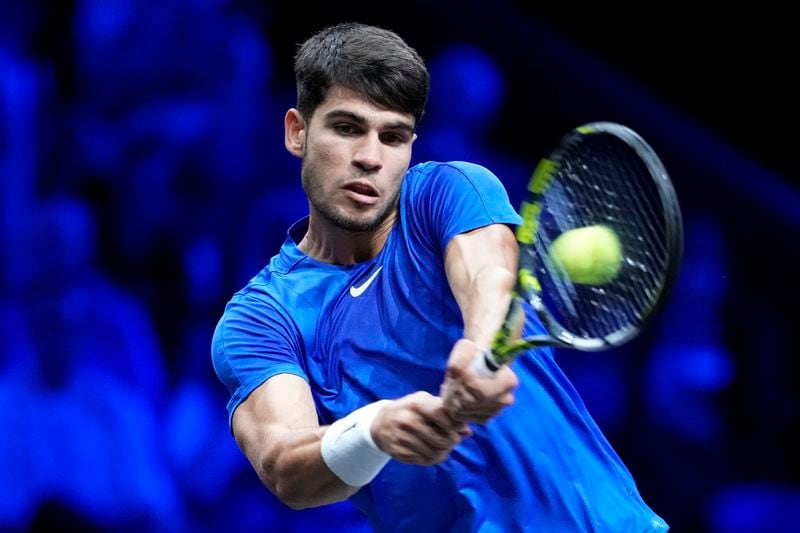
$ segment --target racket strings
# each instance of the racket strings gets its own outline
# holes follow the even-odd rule
[[[643,180],[641,176],[649,176],[649,171],[638,156],[632,157],[631,149],[625,145],[625,151],[611,143],[610,148],[611,157],[619,162],[620,178],[615,183],[609,178],[610,174],[602,173],[598,174],[611,186],[620,185],[621,205],[629,207],[628,212],[632,220],[616,229],[623,239],[629,252],[625,254],[630,283],[626,286],[633,286],[636,290],[631,293],[635,297],[642,297],[639,301],[641,309],[646,309],[657,295],[652,288],[661,286],[667,263],[666,236],[666,223],[663,217],[660,198],[656,187],[645,188],[645,185],[652,185],[652,179]]]
[[[598,134],[587,137],[562,156],[561,165],[551,187],[544,194],[536,251],[539,262],[538,274],[543,287],[542,296],[549,299],[545,304],[560,325],[574,335],[589,338],[602,338],[619,331],[638,326],[649,313],[662,290],[668,261],[666,235],[667,229],[658,189],[646,165],[631,146],[614,136]],[[584,285],[574,284],[562,276],[558,265],[553,264],[548,252],[553,240],[564,231],[597,224],[608,226],[619,236],[623,250],[623,266],[615,279],[603,285]]]
[[[609,152],[609,159],[597,157],[586,166],[587,172],[593,170],[591,179],[597,179],[600,185],[595,194],[589,198],[592,202],[592,209],[600,218],[600,222],[613,228],[620,238],[626,251],[626,268],[630,274],[630,284],[616,284],[609,286],[607,291],[604,287],[596,287],[591,292],[615,295],[615,289],[631,288],[626,297],[620,298],[621,307],[612,315],[618,320],[608,326],[613,330],[623,326],[627,323],[641,318],[645,307],[648,303],[641,290],[654,280],[646,276],[653,273],[653,264],[645,265],[649,255],[646,251],[643,257],[635,257],[635,253],[642,242],[651,242],[650,239],[637,234],[631,235],[631,229],[641,230],[655,227],[648,215],[652,215],[652,209],[647,209],[651,204],[650,200],[641,201],[644,196],[638,177],[644,169],[631,167],[639,161],[624,157],[626,153],[620,153],[617,147],[612,144],[601,147]],[[597,316],[602,318],[611,316],[606,310],[608,305],[600,305]],[[610,159],[617,163],[613,168],[610,163]]]
[[[627,152],[620,153],[619,147],[613,144],[604,146],[610,153],[609,158],[617,163],[614,168],[610,168],[610,160],[599,159],[605,163],[592,175],[601,179],[603,184],[603,190],[616,193],[605,198],[602,204],[625,207],[623,215],[612,218],[606,216],[604,222],[612,227],[621,239],[625,250],[626,272],[609,289],[613,295],[614,289],[628,289],[626,294],[620,294],[623,311],[621,319],[632,321],[641,319],[650,300],[646,297],[646,288],[657,281],[654,276],[657,268],[651,260],[652,255],[647,248],[642,249],[641,244],[653,243],[653,233],[659,225],[653,221],[652,197],[642,190],[640,175],[647,170],[642,167],[639,160],[626,157]],[[608,213],[601,210],[602,205],[596,205],[600,215],[604,216]]]

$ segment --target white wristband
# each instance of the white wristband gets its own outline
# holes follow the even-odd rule
[[[370,429],[374,420],[381,408],[385,406],[391,400],[382,400],[367,405],[352,412],[348,415],[332,424],[326,431],[321,440],[321,451],[323,460],[332,472],[348,485],[358,487],[365,485],[371,481],[389,461],[391,457],[377,447],[372,438]]]

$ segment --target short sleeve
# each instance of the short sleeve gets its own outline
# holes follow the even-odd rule
[[[429,244],[443,254],[448,243],[456,235],[493,224],[504,224],[515,225],[521,223],[521,219],[510,203],[507,192],[499,179],[485,167],[468,162],[450,162],[446,163],[428,163],[416,166],[409,175],[407,194],[403,204],[410,214],[409,223],[430,240]]]
[[[217,376],[231,394],[227,407],[230,424],[235,410],[256,388],[275,375],[286,373],[294,374],[309,381],[300,363],[300,344],[299,334],[291,321],[266,294],[250,290],[236,295],[228,304],[215,329],[212,341],[212,363]]]

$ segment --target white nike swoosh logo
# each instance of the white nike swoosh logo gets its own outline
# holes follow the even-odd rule
[[[354,285],[350,287],[350,295],[355,298],[356,298],[362,295],[374,280],[380,272],[382,268],[382,264],[361,286],[357,287]]]

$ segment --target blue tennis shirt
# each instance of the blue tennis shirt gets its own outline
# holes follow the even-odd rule
[[[227,305],[214,334],[211,350],[215,371],[230,392],[229,417],[254,389],[276,374],[289,373],[302,377],[310,385],[321,424],[329,424],[355,409],[380,399],[394,399],[419,390],[438,395],[450,349],[463,334],[462,315],[449,287],[444,268],[445,247],[455,235],[492,224],[518,224],[520,220],[499,180],[484,167],[464,162],[438,163],[428,162],[410,168],[402,184],[399,218],[380,253],[369,261],[349,266],[324,264],[303,254],[296,245],[307,229],[307,218],[293,225],[280,251]],[[430,468],[391,461],[372,482],[350,498],[367,516],[376,530],[427,532],[591,531],[628,532],[667,530],[667,525],[642,501],[632,477],[592,419],[575,390],[556,363],[550,348],[528,351],[512,363],[521,383],[515,394],[515,404],[487,424],[474,426],[474,435],[455,448],[447,460]],[[540,323],[529,308],[525,334],[541,331]]]

